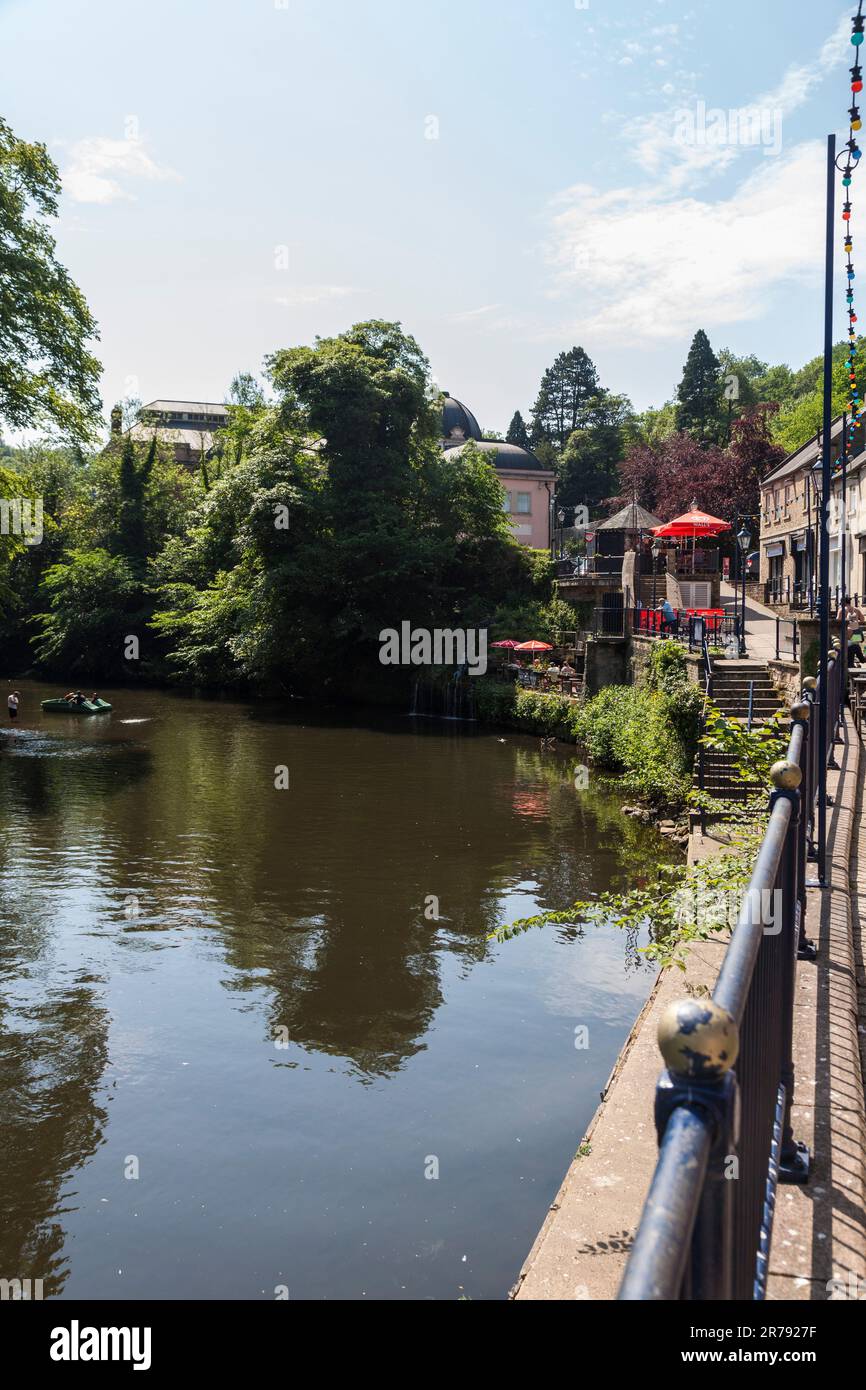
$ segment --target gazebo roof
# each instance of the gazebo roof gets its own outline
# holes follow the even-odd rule
[[[598,530],[629,531],[650,530],[663,524],[661,520],[650,513],[634,500],[594,529]]]

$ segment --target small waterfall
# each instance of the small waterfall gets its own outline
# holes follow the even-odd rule
[[[409,717],[437,718],[458,721],[474,720],[476,716],[474,694],[471,683],[463,667],[459,667],[451,675],[437,678],[430,676],[418,678],[413,685]]]

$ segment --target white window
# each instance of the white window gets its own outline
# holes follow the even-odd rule
[[[531,494],[528,492],[517,492],[517,513],[523,515],[527,515],[531,514]]]
[[[507,491],[504,493],[503,506],[503,511],[509,514],[512,510],[512,493]]]

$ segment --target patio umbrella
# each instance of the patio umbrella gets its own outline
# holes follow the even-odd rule
[[[730,523],[699,510],[695,501],[690,510],[667,523],[652,529],[655,536],[684,539],[693,538],[693,574],[695,567],[695,544],[697,536],[714,537],[725,531],[732,530]]]
[[[535,640],[530,641],[518,644],[515,648],[516,651],[527,652],[536,652],[549,651],[553,650],[552,645]]]
[[[512,639],[503,639],[505,640],[495,642],[490,645],[494,648],[516,649],[519,645],[518,642]]]

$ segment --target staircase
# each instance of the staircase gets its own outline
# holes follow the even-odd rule
[[[714,665],[712,702],[726,715],[744,720],[748,719],[750,686],[752,690],[752,724],[766,722],[784,706],[784,700],[771,681],[766,663],[755,660],[734,661],[719,661]]]
[[[779,710],[785,708],[784,698],[772,684],[766,664],[756,660],[718,661],[714,666],[712,703],[725,715],[746,722],[749,715],[750,689],[752,693],[752,726],[768,722]],[[712,797],[722,800],[738,801],[759,790],[759,784],[743,784],[734,773],[730,755],[712,750],[703,750],[703,790]],[[693,784],[696,789],[700,786],[700,751],[696,758],[693,773]]]

